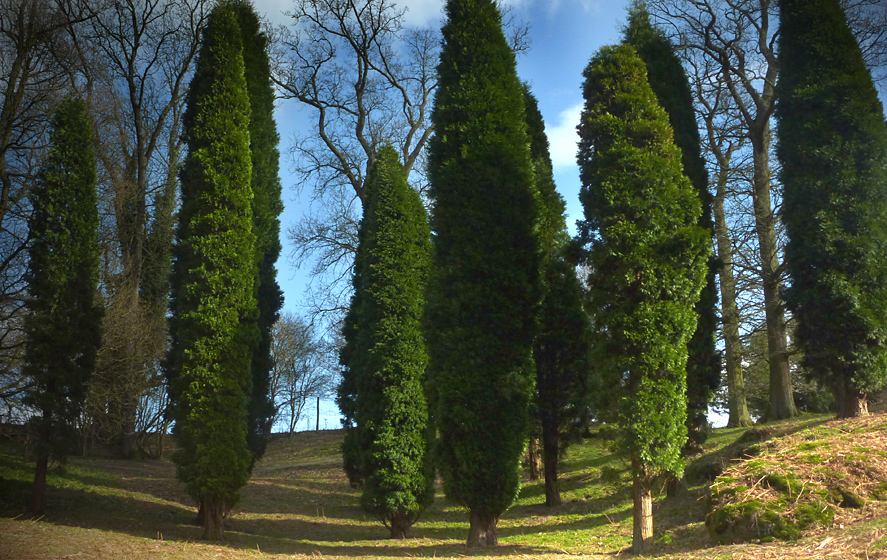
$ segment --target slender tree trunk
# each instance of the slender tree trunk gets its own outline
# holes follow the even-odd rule
[[[715,222],[715,232],[718,254],[721,264],[719,273],[722,308],[722,320],[725,343],[725,359],[728,394],[729,427],[749,426],[754,425],[748,410],[742,365],[741,346],[739,331],[740,318],[736,298],[736,282],[733,274],[732,249],[724,206],[728,179],[728,169],[722,164],[718,173],[716,194],[713,206]]]
[[[45,499],[46,477],[48,469],[49,455],[48,445],[49,441],[49,433],[48,428],[41,426],[38,438],[35,474],[31,497],[31,513],[39,515],[44,512],[45,504]]]
[[[648,551],[652,544],[653,538],[652,495],[652,479],[647,475],[637,473],[642,470],[635,460],[633,487],[633,529],[632,552],[636,554],[642,554]]]
[[[498,546],[497,527],[498,517],[490,514],[470,510],[470,524],[467,542],[468,547]]]
[[[319,395],[316,399],[316,427],[315,431],[319,433],[320,419],[320,398]]]
[[[786,320],[781,294],[780,268],[775,223],[776,219],[772,209],[770,196],[771,178],[769,163],[769,151],[770,135],[769,124],[764,124],[759,131],[752,132],[754,174],[753,205],[762,266],[762,275],[767,331],[770,380],[770,400],[766,416],[767,420],[791,418],[798,414],[794,404],[786,341]]]
[[[837,413],[837,418],[852,418],[868,416],[868,410],[867,395],[860,392],[851,386],[845,379],[841,379],[833,388],[835,394]]]
[[[532,481],[538,480],[542,476],[543,470],[542,442],[541,442],[539,437],[534,436],[530,438],[525,458],[529,472],[529,479]]]
[[[224,539],[224,515],[226,511],[226,505],[224,500],[219,498],[204,498],[202,502],[201,508],[204,514],[204,528],[203,539],[208,540],[219,541]]]
[[[395,539],[403,539],[408,537],[409,530],[414,522],[414,518],[406,513],[398,512],[392,517],[390,525],[391,533],[390,538]]]
[[[545,484],[546,506],[553,507],[561,504],[562,502],[559,491],[558,479],[559,457],[559,436],[557,428],[557,424],[552,414],[549,412],[543,414],[542,419],[543,460],[544,468]]]

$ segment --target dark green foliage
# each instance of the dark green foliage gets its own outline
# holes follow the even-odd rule
[[[688,177],[703,205],[698,225],[712,235],[714,224],[712,214],[712,197],[708,188],[708,175],[701,153],[699,132],[696,121],[689,81],[673,46],[664,34],[651,24],[648,12],[643,2],[636,2],[629,10],[628,25],[624,32],[624,42],[632,46],[646,65],[648,81],[660,104],[668,115],[670,124],[674,132],[674,142],[681,151],[683,172]],[[720,382],[721,362],[716,346],[716,332],[718,327],[716,274],[718,261],[710,254],[705,281],[695,308],[697,315],[697,326],[688,344],[687,381],[688,418],[687,423],[689,439],[686,450],[700,450],[707,436],[707,415],[709,403]]]
[[[251,186],[253,193],[252,205],[256,260],[258,268],[256,286],[259,338],[253,351],[251,367],[252,377],[252,393],[249,410],[248,441],[254,462],[263,455],[271,429],[271,419],[274,409],[270,394],[270,376],[272,367],[271,346],[271,332],[283,303],[283,294],[277,282],[275,264],[281,252],[279,216],[283,209],[279,176],[279,137],[273,115],[275,97],[271,81],[270,65],[267,50],[267,37],[262,33],[259,19],[251,3],[245,0],[237,0],[231,4],[237,14],[243,43],[243,55],[245,79],[250,102],[250,115],[249,128],[252,169]]]
[[[834,388],[841,416],[859,413],[847,408],[847,399],[858,401],[860,397],[887,384],[887,323],[887,132],[883,109],[838,0],[781,1],[780,76],[777,107],[779,145],[777,152],[782,164],[781,177],[785,188],[782,216],[789,237],[784,258],[791,280],[785,300],[797,319],[797,341],[805,356],[803,365],[812,376]]]
[[[214,526],[216,510],[233,505],[238,489],[247,481],[252,457],[246,441],[247,409],[251,392],[250,357],[256,337],[255,318],[257,313],[254,292],[256,272],[250,186],[251,171],[248,130],[250,110],[243,70],[240,33],[235,12],[229,3],[221,3],[213,10],[205,31],[184,117],[184,137],[190,151],[180,174],[182,189],[174,267],[171,333],[172,339],[169,374],[172,412],[179,449],[174,455],[179,477],[193,496],[200,498],[206,507],[207,537],[219,538],[221,529]]]
[[[98,216],[95,186],[96,168],[92,134],[85,104],[82,100],[70,98],[61,103],[52,118],[49,151],[31,195],[32,215],[29,221],[31,242],[28,248],[29,264],[26,277],[29,295],[26,306],[29,312],[25,322],[27,340],[23,374],[32,381],[23,402],[39,411],[40,416],[32,419],[37,437],[35,449],[38,465],[33,506],[36,511],[42,510],[42,490],[36,486],[45,483],[46,460],[51,456],[62,458],[71,451],[76,440],[74,423],[79,419],[89,380],[95,368],[96,356],[100,343],[102,310],[97,301],[97,286],[99,273]]]
[[[585,70],[584,95],[586,102],[579,128],[580,140],[579,160],[582,184],[580,195],[587,221],[580,224],[580,234],[589,244],[587,258],[592,271],[589,278],[591,303],[603,341],[602,355],[606,386],[612,388],[608,398],[622,427],[621,447],[632,457],[636,477],[665,472],[682,474],[681,448],[686,440],[686,374],[687,342],[696,326],[695,304],[703,283],[710,246],[709,233],[697,225],[701,211],[700,201],[689,180],[682,173],[679,149],[674,145],[668,119],[647,82],[645,65],[631,46],[603,47]]]
[[[535,318],[540,296],[539,279],[540,255],[535,227],[537,223],[533,170],[529,152],[521,87],[516,75],[514,55],[503,36],[500,13],[492,0],[449,0],[439,70],[440,80],[432,121],[436,130],[429,149],[430,194],[433,201],[434,258],[428,300],[429,391],[440,439],[440,467],[447,496],[471,509],[472,531],[468,541],[474,545],[478,529],[488,544],[495,544],[495,520],[513,501],[519,489],[519,462],[528,428],[528,406],[532,398],[535,370],[531,353],[536,330]]]
[[[541,429],[546,486],[546,504],[552,506],[561,503],[557,485],[558,460],[570,441],[576,440],[584,428],[587,410],[585,402],[586,381],[589,374],[589,319],[583,308],[584,293],[574,267],[565,257],[565,248],[569,241],[564,213],[565,203],[555,187],[544,123],[535,98],[525,85],[524,92],[528,133],[534,166],[536,190],[540,202],[539,207],[540,239],[542,250],[542,279],[544,296],[541,302],[539,332],[533,349],[536,366],[536,414]]]
[[[418,193],[410,188],[404,171],[393,148],[386,146],[380,150],[370,176],[366,209],[360,228],[360,241],[355,266],[359,273],[349,317],[350,326],[346,332],[347,352],[343,355],[347,385],[354,388],[352,406],[347,415],[352,423],[343,447],[351,480],[363,486],[362,506],[392,530],[392,537],[401,538],[433,497],[433,472],[429,447],[428,413],[423,385],[427,356],[421,322],[431,250],[429,225],[424,207]]]

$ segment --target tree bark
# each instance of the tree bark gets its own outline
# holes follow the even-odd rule
[[[555,419],[551,418],[552,413],[543,414],[542,423],[542,442],[543,446],[542,453],[545,483],[546,506],[551,507],[560,505],[562,501],[559,491],[558,479],[559,459],[559,436]]]
[[[543,472],[544,466],[543,468],[542,444],[538,437],[531,437],[527,448],[526,457],[526,461],[529,472],[529,478],[531,481],[535,481],[539,479]]]
[[[217,541],[224,540],[224,515],[226,511],[226,507],[225,500],[218,498],[204,498],[201,505],[201,508],[204,514],[204,529],[203,538],[206,540],[212,540]]]
[[[636,463],[634,470],[633,489],[633,529],[632,552],[636,554],[643,554],[647,552],[652,544],[653,538],[652,495],[652,478],[645,474],[638,474],[637,470],[641,470]]]
[[[49,433],[46,427],[41,426],[38,438],[35,474],[31,497],[31,513],[39,515],[44,512],[45,504],[45,499],[46,477],[48,469],[49,455]]]
[[[786,343],[786,324],[784,308],[781,296],[780,266],[778,259],[778,247],[775,226],[776,218],[772,210],[770,194],[771,180],[769,161],[770,132],[769,120],[751,130],[754,169],[753,188],[753,202],[762,269],[761,271],[764,297],[768,344],[768,355],[770,378],[770,400],[766,416],[768,420],[792,418],[798,414],[794,404],[791,378]]]
[[[852,418],[868,416],[868,408],[867,395],[855,389],[845,379],[841,379],[834,387],[837,411],[837,418]]]
[[[390,538],[395,539],[403,539],[408,537],[409,530],[414,522],[415,521],[414,517],[402,512],[397,512],[392,518],[390,522],[390,529],[391,531]]]
[[[498,546],[497,527],[498,517],[487,513],[471,510],[470,515],[470,524],[467,542],[468,547]]]
[[[728,427],[744,427],[754,425],[748,410],[742,365],[741,346],[739,330],[740,317],[736,299],[736,282],[733,271],[732,247],[724,209],[729,169],[722,162],[721,163],[718,175],[713,207],[715,220],[715,232],[718,254],[721,264],[719,273],[722,308],[722,321],[725,344],[725,362],[727,377],[729,419]]]

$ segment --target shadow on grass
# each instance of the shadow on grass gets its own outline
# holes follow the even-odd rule
[[[552,550],[542,547],[509,544],[491,549],[467,549],[462,543],[467,531],[467,513],[456,509],[435,510],[429,515],[427,525],[421,520],[413,529],[413,538],[402,541],[388,540],[385,528],[354,505],[332,508],[335,517],[331,516],[329,507],[325,516],[301,515],[294,510],[282,514],[266,513],[276,507],[253,508],[258,502],[254,501],[237,510],[226,522],[228,539],[220,545],[238,549],[259,549],[263,552],[288,555],[311,554],[351,557],[376,556],[407,557],[418,556],[491,556],[552,554]],[[160,503],[126,494],[104,477],[79,474],[56,475],[47,486],[47,512],[42,520],[50,523],[126,534],[142,538],[184,542],[200,541],[203,528],[192,525],[197,508],[186,505],[189,499],[182,490],[177,504]],[[3,515],[30,518],[26,512],[31,490],[31,481],[4,479],[0,482]],[[314,492],[291,488],[287,500],[298,502]],[[75,479],[82,484],[95,484],[96,491],[64,486],[67,479]],[[500,530],[502,537],[521,533],[519,526]],[[582,522],[564,525],[564,530],[582,527]],[[142,488],[141,495],[150,495],[149,489]]]

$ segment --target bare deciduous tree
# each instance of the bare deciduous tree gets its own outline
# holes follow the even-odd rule
[[[152,389],[156,363],[166,351],[166,290],[172,235],[171,217],[177,184],[176,177],[181,151],[180,127],[184,97],[209,5],[209,0],[128,0],[93,4],[93,18],[71,35],[80,57],[79,69],[90,104],[97,134],[96,149],[101,171],[100,188],[104,205],[105,273],[103,278],[108,308],[105,342],[100,363],[105,366],[97,380],[104,386],[94,388],[93,397],[107,399],[93,410],[105,410],[105,435],[117,441],[122,456],[130,457],[137,448],[139,402]]]
[[[274,362],[272,373],[272,399],[275,405],[275,412],[273,423],[285,425],[290,435],[294,433],[297,425],[310,399],[327,396],[338,381],[337,352],[329,343],[318,338],[316,331],[312,326],[301,318],[291,313],[283,313],[274,327],[273,332],[272,353]]]
[[[436,69],[440,39],[436,30],[406,28],[403,23],[404,11],[388,0],[296,0],[291,13],[292,27],[275,30],[274,74],[282,99],[295,99],[311,110],[313,128],[296,140],[290,152],[301,189],[311,189],[312,211],[303,221],[290,227],[288,235],[295,245],[291,258],[298,266],[312,257],[316,260],[311,273],[317,283],[311,298],[314,313],[340,321],[349,300],[347,286],[356,245],[357,225],[366,196],[366,180],[380,146],[388,141],[397,149],[414,186],[424,188],[424,147],[432,132],[428,116],[437,82]]]

